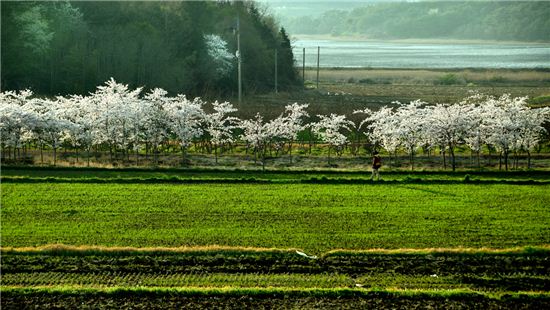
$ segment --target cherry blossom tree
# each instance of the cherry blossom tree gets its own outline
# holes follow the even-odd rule
[[[142,87],[132,90],[125,84],[118,83],[112,78],[104,84],[98,87],[96,92],[91,95],[91,99],[97,106],[98,112],[97,119],[99,126],[95,127],[93,134],[98,144],[106,143],[109,148],[109,154],[113,162],[113,151],[116,151],[116,146],[121,146],[125,148],[128,146],[128,134],[132,131],[127,128],[127,115],[133,111],[128,106],[133,102],[139,101],[139,95],[142,91]]]
[[[196,98],[192,101],[187,99],[184,95],[178,95],[177,97],[170,101],[167,107],[170,129],[175,134],[179,141],[181,148],[182,156],[182,160],[185,161],[188,148],[192,142],[203,134],[203,130],[201,126],[205,118],[205,113],[202,108],[204,103],[200,98]]]
[[[147,140],[153,151],[154,161],[156,165],[158,162],[159,148],[169,137],[170,132],[169,119],[169,114],[168,110],[173,98],[167,97],[167,92],[160,88],[155,88],[145,95],[144,99],[146,100],[147,104],[145,109],[146,119],[145,135]]]
[[[258,113],[254,119],[248,120],[242,120],[239,125],[239,126],[243,131],[241,138],[243,140],[252,148],[254,153],[255,159],[259,156],[262,164],[262,168],[265,169],[265,162],[267,146],[274,137],[277,136],[277,127],[273,126],[274,122],[265,123],[261,115]]]
[[[226,76],[230,73],[233,67],[235,58],[233,54],[229,52],[226,41],[222,39],[219,35],[210,34],[204,36],[205,43],[208,55],[212,61],[212,66],[218,78]]]
[[[424,132],[431,141],[437,141],[446,147],[449,151],[451,158],[452,170],[455,171],[456,167],[455,150],[457,146],[465,142],[466,137],[472,128],[471,114],[472,106],[467,104],[438,104],[434,106],[427,106],[424,113],[425,115]]]
[[[63,97],[59,96],[56,97],[59,111],[58,115],[61,120],[65,121],[66,126],[62,140],[63,142],[71,145],[73,150],[76,152],[76,159],[78,162],[78,150],[82,145],[83,142],[81,138],[87,128],[81,127],[80,121],[86,116],[81,114],[85,111],[86,99],[81,96],[77,96]]]
[[[473,105],[469,113],[471,128],[467,133],[464,139],[465,143],[472,151],[476,153],[476,159],[478,168],[481,168],[480,159],[481,150],[487,139],[487,128],[485,124],[485,117],[490,115],[486,105],[481,104],[479,105]]]
[[[37,117],[32,108],[32,104],[29,104],[30,98],[33,94],[29,89],[17,92],[11,91],[0,93],[0,127],[2,150],[5,151],[5,148],[13,149],[13,158],[17,160],[17,151],[21,148],[23,143],[30,138],[35,126],[37,122]],[[8,157],[11,156],[9,149],[8,151]]]
[[[521,100],[517,103],[519,106],[518,113],[515,120],[518,126],[519,133],[518,138],[515,142],[513,148],[516,151],[525,151],[527,154],[527,168],[531,169],[531,152],[539,143],[542,136],[546,131],[542,124],[545,122],[550,121],[550,107],[534,109],[527,106],[526,100]],[[516,166],[517,168],[517,161]]]
[[[391,155],[393,154],[397,155],[397,152],[400,146],[400,142],[397,135],[398,121],[392,108],[384,106],[377,111],[371,112],[373,113],[362,122],[371,122],[368,126],[370,131],[366,134],[374,143],[382,146],[390,155],[390,166],[391,164]]]
[[[345,115],[340,115],[332,114],[328,116],[322,115],[317,115],[321,119],[312,125],[313,132],[324,142],[329,144],[328,151],[328,155],[327,159],[330,166],[330,154],[331,148],[334,148],[338,153],[342,148],[348,141],[347,136],[340,132],[345,131],[350,131],[350,127],[354,123],[348,120],[347,120]]]
[[[490,116],[484,120],[488,130],[487,143],[493,145],[500,153],[504,160],[505,169],[508,170],[508,163],[509,155],[516,145],[516,141],[519,139],[520,131],[519,125],[516,120],[519,118],[525,105],[526,97],[512,98],[508,93],[498,98],[489,98],[484,104],[489,108]],[[501,167],[502,160],[500,162],[499,167]]]
[[[206,115],[206,132],[210,136],[210,140],[213,146],[215,155],[215,162],[218,163],[218,147],[223,144],[228,143],[232,143],[234,140],[233,132],[240,119],[227,115],[238,110],[229,102],[222,102],[214,101],[212,105],[214,112]]]
[[[40,126],[42,129],[42,134],[41,136],[44,142],[52,148],[53,152],[53,164],[56,165],[57,161],[57,150],[61,145],[67,136],[67,132],[70,131],[73,125],[70,120],[64,118],[63,115],[64,111],[61,97],[54,100],[42,99],[43,105],[47,108],[39,116]]]
[[[71,99],[77,107],[74,111],[74,119],[73,123],[78,130],[75,134],[75,138],[80,146],[84,148],[86,152],[86,156],[87,166],[90,166],[90,154],[91,148],[95,145],[96,141],[94,134],[94,128],[98,126],[97,115],[97,108],[91,98],[86,96],[72,96]]]
[[[425,110],[420,108],[427,103],[418,100],[410,102],[409,104],[400,104],[394,115],[395,119],[394,118],[395,129],[391,131],[409,155],[411,170],[414,170],[414,158],[417,148],[421,145],[424,138],[424,129],[426,121],[425,114]]]
[[[307,104],[303,104],[293,103],[293,104],[285,106],[285,113],[280,121],[274,121],[279,124],[278,128],[281,133],[281,137],[288,142],[288,146],[290,161],[292,164],[292,148],[294,141],[298,138],[298,133],[306,129],[310,125],[304,124],[304,118],[308,117],[309,115],[306,110],[309,105]]]

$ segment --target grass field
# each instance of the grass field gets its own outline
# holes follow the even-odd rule
[[[321,82],[348,82],[362,84],[432,85],[440,85],[444,78],[452,75],[454,79],[447,82],[452,82],[457,85],[465,85],[470,83],[470,86],[543,86],[550,87],[550,70],[510,69],[385,69],[363,68],[320,68],[319,77]],[[316,68],[306,68],[305,74],[308,81],[316,81],[317,72]]]
[[[30,246],[57,243],[77,245],[142,246],[192,246],[216,244],[220,245],[289,248],[298,248],[317,253],[337,248],[360,249],[366,248],[481,247],[502,247],[550,244],[548,202],[550,198],[550,185],[529,186],[502,184],[487,185],[453,184],[376,184],[370,185],[306,184],[103,184],[47,183],[2,183],[2,246]]]
[[[2,309],[17,309],[39,305],[50,308],[80,307],[83,303],[98,308],[160,309],[173,307],[206,308],[376,308],[431,307],[550,308],[550,213],[547,206],[550,199],[550,174],[546,171],[461,171],[454,173],[442,171],[407,172],[386,170],[384,181],[371,182],[365,172],[356,170],[277,170],[267,171],[199,169],[107,169],[3,167],[1,185]],[[299,255],[298,250],[311,256]]]

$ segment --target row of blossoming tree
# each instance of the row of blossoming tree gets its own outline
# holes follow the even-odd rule
[[[528,107],[525,97],[515,98],[505,95],[498,98],[476,95],[455,104],[429,104],[419,101],[402,104],[397,102],[395,107],[384,107],[375,111],[368,109],[353,112],[365,116],[357,125],[342,115],[318,115],[316,121],[308,122],[307,104],[289,104],[280,116],[267,121],[258,113],[254,119],[241,120],[232,114],[237,111],[229,102],[215,102],[208,104],[198,98],[191,100],[182,95],[169,97],[163,89],[155,89],[143,95],[141,88],[133,90],[112,79],[88,96],[57,97],[52,99],[33,97],[32,91],[6,92],[0,93],[0,121],[2,158],[17,158],[21,147],[32,146],[40,151],[41,159],[45,148],[52,150],[55,165],[59,147],[69,148],[86,153],[89,166],[90,150],[108,150],[112,161],[114,154],[121,154],[128,162],[132,153],[138,165],[141,153],[150,154],[156,164],[160,148],[177,145],[184,160],[191,145],[196,144],[195,151],[213,153],[217,164],[220,148],[241,141],[265,167],[266,152],[287,153],[292,162],[292,147],[301,132],[309,131],[328,148],[329,165],[332,150],[339,153],[348,145],[351,132],[363,134],[375,148],[384,148],[390,157],[404,151],[408,156],[413,169],[415,153],[420,149],[429,150],[436,149],[450,156],[453,171],[456,166],[455,154],[458,148],[468,148],[479,157],[483,148],[496,150],[502,157],[507,169],[509,155],[520,152],[527,153],[529,168],[532,150],[538,145],[546,132],[543,125],[550,120],[550,108],[533,109]]]

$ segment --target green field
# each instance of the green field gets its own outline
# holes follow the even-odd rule
[[[371,182],[367,173],[355,170],[274,170],[270,171],[183,169],[100,169],[3,167],[1,188],[2,308],[13,309],[41,304],[47,307],[76,307],[83,303],[93,303],[98,308],[152,308],[187,307],[204,309],[218,307],[281,308],[371,308],[431,307],[442,305],[446,307],[545,308],[550,307],[550,211],[550,174],[546,171],[416,172],[386,171],[383,182]],[[317,257],[303,257],[297,250]]]
[[[288,248],[297,248],[316,253],[335,249],[455,247],[509,247],[546,244],[550,243],[548,202],[550,198],[550,185],[529,186],[502,184],[480,185],[472,184],[264,184],[137,184],[53,183],[2,183],[2,246],[35,246],[56,243],[75,245],[134,246],[187,246],[216,245]]]

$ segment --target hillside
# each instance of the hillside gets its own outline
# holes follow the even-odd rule
[[[2,90],[13,90],[31,88],[38,94],[51,95],[72,93],[86,94],[111,77],[135,87],[143,86],[147,88],[161,87],[172,93],[185,93],[191,96],[230,96],[237,88],[237,38],[236,34],[237,18],[240,17],[241,47],[244,92],[260,92],[274,89],[275,51],[277,49],[278,83],[279,89],[287,89],[299,82],[293,67],[293,57],[289,39],[286,33],[271,16],[259,10],[255,2],[208,2],[204,1],[188,2],[109,2],[95,1],[51,2],[9,2],[1,1]]]
[[[550,42],[550,2],[433,2],[372,4],[351,10],[330,10],[319,16],[310,15],[297,17],[288,16],[282,17],[282,23],[292,34],[351,35],[357,35],[374,39],[462,39],[485,40],[541,41]]]

